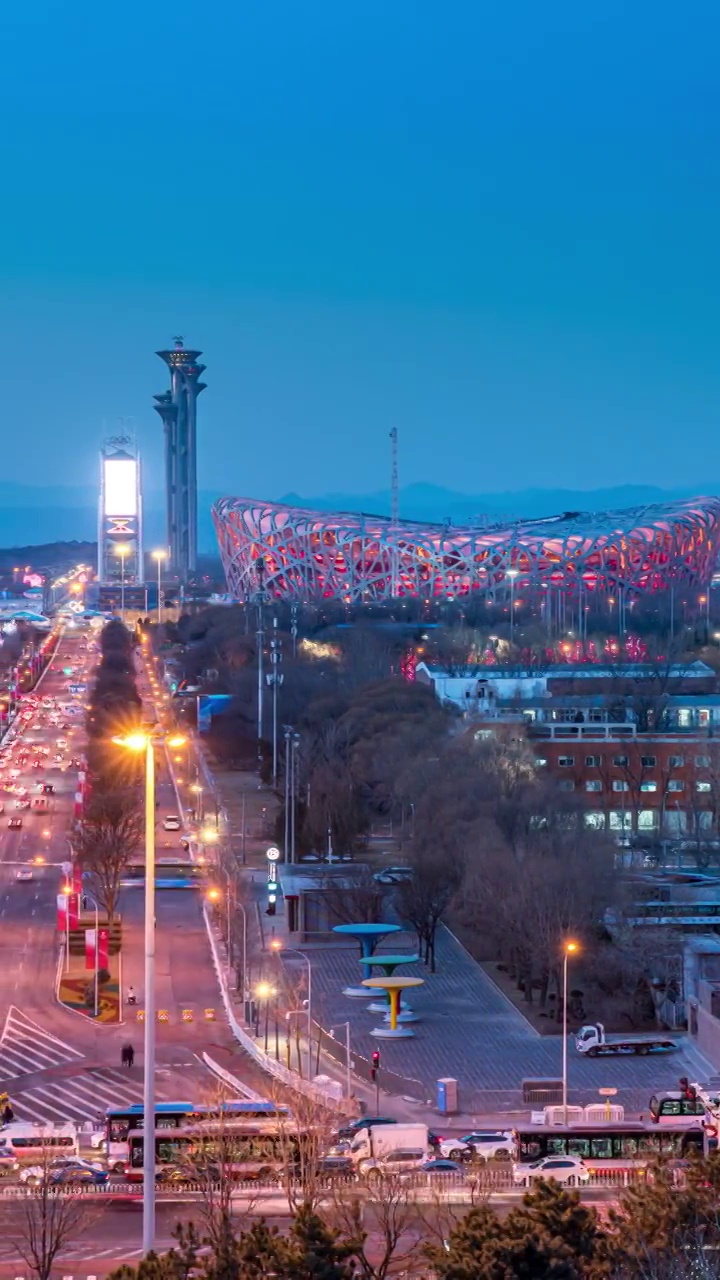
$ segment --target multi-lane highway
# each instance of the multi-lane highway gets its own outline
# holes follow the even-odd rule
[[[84,743],[84,702],[98,656],[90,633],[74,629],[64,633],[55,658],[25,709],[25,718],[0,751],[0,796],[5,810],[0,815],[0,921],[4,963],[0,968],[0,1088],[10,1093],[17,1118],[29,1120],[95,1122],[109,1105],[141,1100],[142,1094],[142,1029],[135,1009],[124,1005],[122,1027],[103,1026],[58,1004],[55,993],[58,952],[56,900],[63,878],[61,864],[69,857],[67,840]],[[226,1061],[230,1040],[224,1024],[202,914],[200,895],[196,892],[170,891],[157,894],[157,1005],[167,1019],[158,1025],[157,1086],[159,1098],[211,1096],[217,1085],[198,1057],[203,1051],[222,1050]],[[139,888],[124,890],[119,904],[123,922],[123,987],[134,986],[140,1010],[143,1004],[143,891]],[[163,752],[159,749],[157,836],[159,855],[181,853],[178,834],[164,831],[162,820],[178,806]],[[17,806],[36,796],[42,783],[53,784],[47,813]],[[121,1045],[130,1040],[136,1049],[136,1064],[130,1073],[120,1066]],[[20,831],[7,826],[14,817],[23,820]],[[210,1011],[216,1012],[218,1021],[208,1021]]]

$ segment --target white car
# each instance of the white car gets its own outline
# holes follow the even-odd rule
[[[33,882],[33,870],[29,867],[21,867],[17,870],[15,878],[17,882]]]
[[[509,1161],[514,1153],[514,1144],[511,1132],[499,1130],[476,1130],[468,1133],[461,1138],[450,1138],[441,1140],[438,1153],[444,1158],[455,1160],[468,1160],[476,1156],[487,1160],[492,1159]]]
[[[163,828],[167,831],[180,831],[182,825],[179,817],[175,815],[167,815],[163,822]]]
[[[106,1131],[104,1129],[93,1132],[90,1136],[90,1146],[92,1150],[105,1152],[107,1143],[107,1138]]]
[[[541,1178],[552,1179],[564,1186],[572,1186],[588,1183],[591,1174],[580,1158],[561,1155],[546,1157],[530,1163],[520,1163],[513,1166],[513,1180],[516,1185],[530,1186],[535,1179]]]

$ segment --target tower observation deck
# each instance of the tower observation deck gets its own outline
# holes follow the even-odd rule
[[[155,396],[155,408],[162,419],[165,431],[165,470],[167,539],[171,570],[184,581],[195,571],[197,559],[197,476],[196,453],[196,399],[206,385],[199,380],[206,367],[198,362],[202,352],[185,349],[182,337],[176,337],[173,348],[155,353],[168,365],[170,372],[170,390]]]

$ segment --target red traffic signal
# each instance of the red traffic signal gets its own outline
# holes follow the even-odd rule
[[[372,1062],[370,1074],[373,1081],[377,1080],[377,1075],[380,1063],[380,1051],[375,1049],[372,1053],[371,1064]]]

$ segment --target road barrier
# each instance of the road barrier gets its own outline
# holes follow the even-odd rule
[[[525,1192],[528,1184],[515,1182],[511,1169],[468,1166],[467,1172],[434,1174],[420,1172],[393,1176],[389,1180],[394,1188],[400,1185],[409,1192],[421,1193],[421,1198],[436,1197],[457,1199],[458,1203],[475,1202],[478,1194]],[[101,1200],[124,1199],[142,1199],[142,1183],[109,1182],[104,1184],[60,1184],[52,1187],[52,1194],[61,1197]],[[596,1171],[580,1184],[570,1179],[565,1185],[582,1189],[595,1188],[623,1188],[644,1180],[647,1173],[645,1167]],[[290,1189],[296,1197],[302,1190],[302,1182],[292,1180],[289,1185],[285,1177],[280,1175],[269,1179],[240,1181],[232,1196],[239,1199],[276,1196]],[[351,1174],[318,1175],[312,1179],[327,1188],[348,1186],[372,1200],[387,1184],[383,1174],[371,1172],[363,1179]],[[158,1198],[178,1199],[206,1197],[221,1192],[220,1184],[188,1180],[179,1180],[171,1184],[157,1183],[156,1194]],[[6,1182],[0,1189],[0,1200],[27,1199],[39,1195],[39,1188],[23,1184]]]

